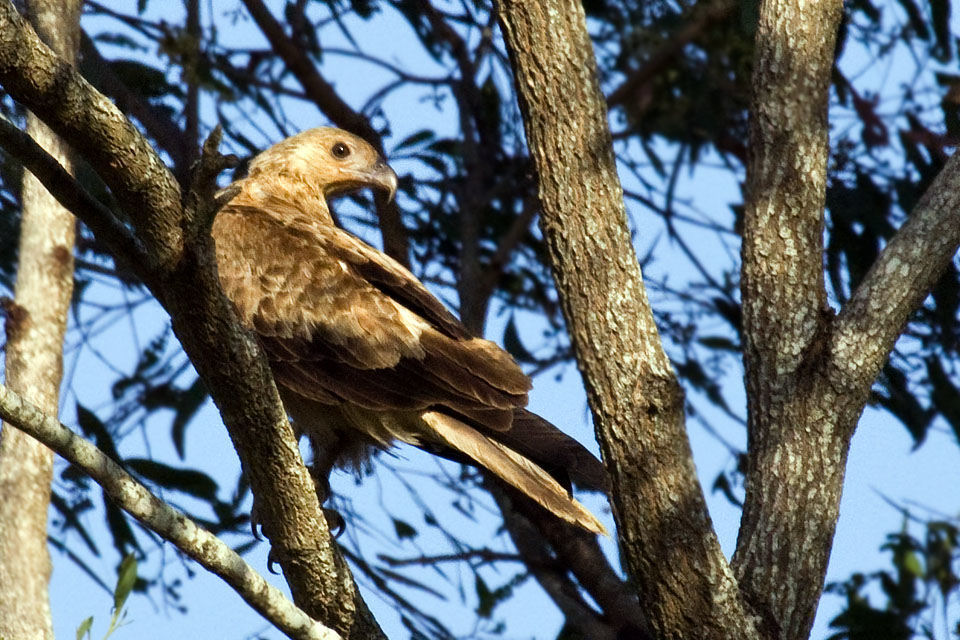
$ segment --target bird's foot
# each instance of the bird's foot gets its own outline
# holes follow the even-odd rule
[[[256,499],[254,499],[249,518],[251,532],[255,539],[259,541],[263,541],[265,536],[264,527],[265,529],[264,523],[259,516]]]
[[[332,536],[336,539],[340,537],[345,532],[345,521],[342,515],[336,510],[329,508],[322,508],[327,524]]]

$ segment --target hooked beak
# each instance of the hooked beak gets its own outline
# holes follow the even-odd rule
[[[372,187],[381,189],[386,193],[388,202],[392,200],[396,193],[398,185],[398,177],[391,167],[387,164],[385,160],[380,159],[374,166],[369,175]]]

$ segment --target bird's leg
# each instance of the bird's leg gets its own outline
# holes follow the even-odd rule
[[[265,525],[260,517],[257,505],[258,501],[255,493],[253,496],[253,503],[249,517],[250,521],[251,533],[258,541],[262,541],[265,536],[270,537],[265,533],[261,534],[265,529]]]
[[[313,452],[313,459],[309,468],[314,481],[316,493],[321,506],[326,503],[331,494],[329,476],[332,470],[344,448],[342,438],[335,432],[331,430],[325,433],[323,438],[317,438],[312,434],[308,434]],[[339,537],[345,529],[345,522],[342,516],[335,510],[331,508],[322,508],[329,529],[335,538]]]

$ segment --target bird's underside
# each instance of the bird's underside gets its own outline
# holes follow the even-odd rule
[[[570,480],[585,488],[604,490],[607,483],[601,463],[574,440],[525,408],[530,381],[508,354],[493,343],[470,336],[458,320],[402,265],[332,224],[326,197],[365,186],[395,190],[396,177],[366,142],[336,129],[313,129],[273,146],[251,162],[250,176],[236,183],[241,190],[217,216],[213,229],[221,283],[245,323],[255,330],[269,359],[286,408],[298,430],[310,437],[323,478],[331,466],[358,465],[374,450],[402,441],[444,456],[484,467],[559,517],[594,532],[604,532],[603,524],[570,495]]]

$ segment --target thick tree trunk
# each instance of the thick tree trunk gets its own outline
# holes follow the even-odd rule
[[[7,309],[6,383],[51,415],[58,415],[59,388],[62,376],[62,346],[73,282],[74,216],[57,202],[31,174],[25,172],[22,193],[23,204],[15,300]],[[48,589],[51,566],[46,540],[53,452],[18,430],[4,427],[0,435],[0,586],[0,638],[53,638]],[[40,36],[64,58],[73,62],[77,48],[80,0],[42,1],[27,2],[30,19]],[[64,165],[69,167],[67,146],[32,114],[28,116],[27,132]]]
[[[683,395],[660,343],[629,232],[608,129],[604,100],[597,82],[594,58],[581,4],[573,0],[502,0],[499,4],[501,22],[513,65],[530,151],[538,173],[543,227],[562,307],[586,387],[604,457],[613,482],[613,505],[622,549],[655,638],[750,638],[758,635],[741,602],[733,576],[716,539],[694,469],[684,425]]]

